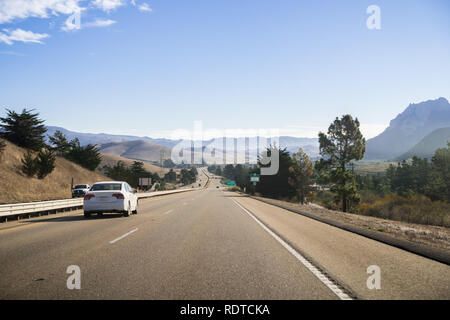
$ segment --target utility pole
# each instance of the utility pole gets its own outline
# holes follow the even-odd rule
[[[164,150],[160,150],[160,160],[161,174],[161,178],[164,177],[163,162],[164,154]]]

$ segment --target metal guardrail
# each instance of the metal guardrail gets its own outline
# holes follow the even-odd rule
[[[2,217],[40,212],[52,211],[53,210],[67,209],[77,207],[83,206],[83,199],[62,199],[64,200],[46,201],[14,204],[0,205],[0,217]]]
[[[83,206],[83,198],[78,198],[76,199],[66,199],[50,201],[46,201],[23,203],[0,205],[0,217],[20,216],[20,215],[44,212],[50,212],[48,211],[78,208]],[[164,191],[153,192],[147,193],[137,193],[139,199],[178,193],[183,192],[198,190],[200,188],[192,188],[188,189],[184,189]]]

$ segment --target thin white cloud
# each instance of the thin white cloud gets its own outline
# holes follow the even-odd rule
[[[144,12],[151,12],[153,11],[147,3],[142,3],[142,4],[138,6],[139,11]]]
[[[65,14],[68,15],[81,10],[80,5],[79,7],[80,0],[0,0],[0,24],[8,23],[18,19],[26,19],[30,17],[47,18],[53,15]]]
[[[22,57],[26,55],[18,52],[12,51],[0,51],[0,54],[3,55],[18,56]]]
[[[41,40],[49,37],[49,35],[44,33],[43,34],[39,33],[35,33],[31,31],[21,30],[23,29],[17,28],[19,29],[12,30],[12,31],[8,29],[3,29],[3,32],[0,32],[0,42],[3,42],[9,45],[11,45],[15,42],[34,43],[43,43]]]
[[[82,27],[106,27],[116,23],[116,21],[108,19],[109,20],[100,19],[96,19],[95,21],[82,24]]]
[[[62,15],[67,17],[60,30],[67,31],[78,30],[85,27],[107,27],[117,22],[110,19],[99,19],[89,22],[83,23],[82,13],[86,10],[97,9],[108,13],[120,7],[130,3],[128,0],[0,0],[0,25],[10,23],[14,23],[18,20],[25,20],[29,18],[41,18],[46,19]],[[35,33],[32,31],[26,31],[19,28],[12,31],[6,30],[0,31],[0,43],[5,43],[11,46],[14,42],[37,43],[42,43],[42,40],[50,36],[45,33]],[[140,11],[151,12],[152,10],[148,4],[143,3],[138,6],[135,0],[131,0],[131,4],[137,7]],[[53,20],[49,25],[50,30],[54,25]]]
[[[108,12],[114,10],[119,7],[124,5],[125,3],[121,0],[94,0],[92,3],[93,5],[102,10]]]

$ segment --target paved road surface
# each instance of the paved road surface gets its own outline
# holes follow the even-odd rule
[[[279,208],[217,188],[219,180],[212,180],[210,188],[140,201],[139,214],[127,218],[115,215],[106,215],[85,220],[80,211],[0,224],[0,299],[271,299],[339,299],[346,296],[367,299],[450,299],[450,267],[300,216]],[[366,270],[369,265],[379,265],[382,271],[381,290],[369,290],[366,285],[367,275]],[[81,290],[69,290],[66,286],[67,275],[66,270],[69,265],[78,265],[81,270]],[[303,261],[301,257],[307,257],[313,264]]]

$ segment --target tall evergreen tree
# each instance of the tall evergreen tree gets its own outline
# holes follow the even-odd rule
[[[89,170],[94,171],[98,166],[101,162],[102,158],[98,148],[94,145],[89,144],[85,146],[81,146],[78,139],[73,139],[70,144],[70,149],[65,156],[69,160],[74,162],[80,165]]]
[[[56,157],[52,151],[45,149],[41,149],[43,150],[40,150],[36,158],[37,174],[38,179],[43,179],[54,170]]]
[[[312,192],[312,185],[311,178],[313,174],[314,168],[309,158],[303,151],[300,147],[298,152],[292,155],[292,163],[289,169],[292,174],[289,178],[289,182],[296,190],[300,201],[303,205],[307,198],[311,196]]]
[[[51,144],[50,149],[51,150],[62,156],[66,155],[69,151],[71,147],[71,143],[69,142],[67,138],[61,131],[57,130],[54,134],[53,136],[48,136],[49,140]]]
[[[426,192],[428,196],[432,199],[437,200],[441,200],[445,201],[450,202],[450,141],[447,148],[441,148],[437,150],[432,158],[432,164],[429,182],[428,186],[426,188]]]
[[[33,155],[33,154],[29,149],[25,154],[23,158],[21,160],[22,165],[21,168],[22,172],[28,176],[28,177],[32,177],[36,174],[37,170],[37,164],[36,159]]]
[[[224,168],[223,172],[223,176],[228,179],[231,180],[235,180],[235,175],[234,168],[232,164],[227,164]]]
[[[260,182],[256,186],[256,192],[260,192],[263,196],[267,196],[275,198],[290,198],[296,195],[296,189],[289,184],[289,181],[292,176],[292,174],[289,169],[292,164],[292,160],[289,153],[286,149],[278,149],[279,159],[279,169],[276,175],[260,175]],[[273,146],[272,146],[267,148],[266,154],[269,158],[273,152],[278,148]],[[258,158],[258,167],[265,167]]]
[[[44,139],[44,135],[47,130],[43,124],[45,122],[38,118],[39,113],[33,113],[34,110],[27,110],[25,109],[20,113],[7,109],[7,117],[0,117],[0,127],[1,129],[0,136],[9,141],[21,147],[33,150],[38,151],[45,146]]]
[[[352,171],[346,167],[353,160],[361,160],[365,152],[365,140],[359,129],[360,124],[357,118],[353,119],[351,115],[345,115],[340,118],[336,118],[334,122],[329,126],[327,134],[319,132],[320,153],[323,157],[318,163],[319,167],[324,170],[328,181],[332,183],[331,191],[336,193],[339,200],[342,201],[342,210],[347,213],[350,202],[358,202],[359,198],[356,187],[355,177]]]

